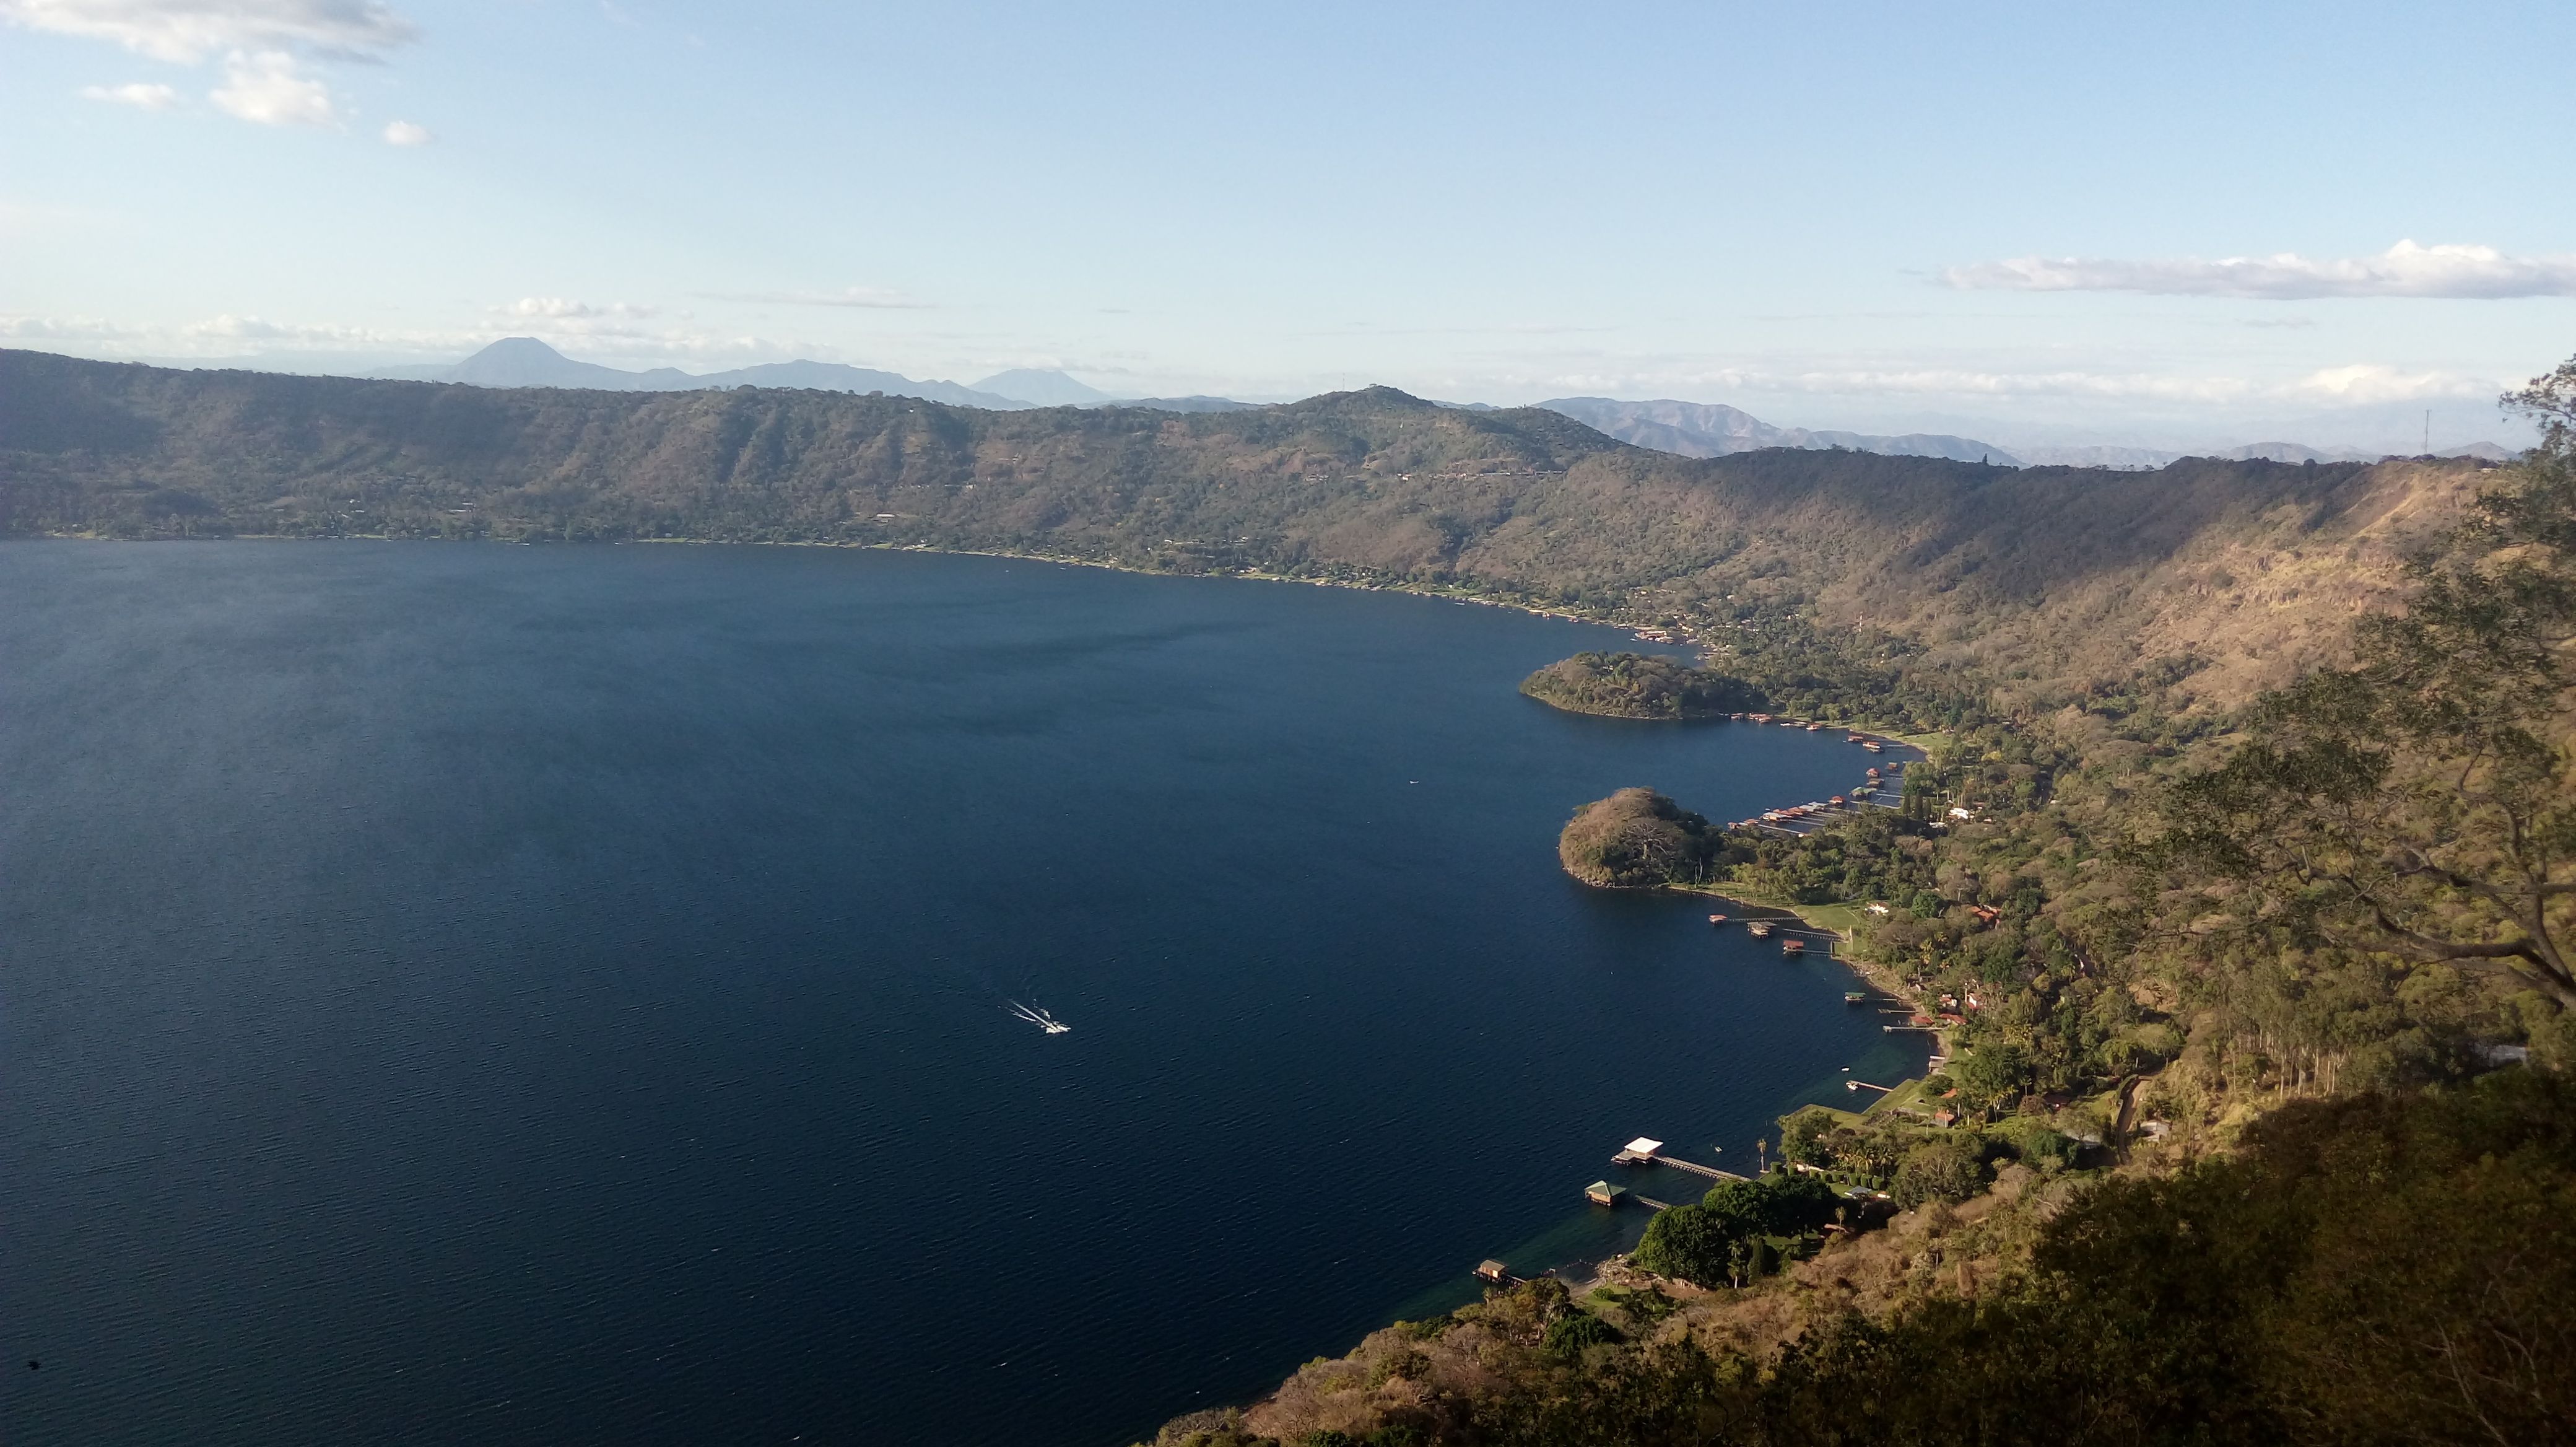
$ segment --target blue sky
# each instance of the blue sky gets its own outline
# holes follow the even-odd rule
[[[1059,366],[1114,392],[1282,396],[1383,381],[1431,396],[1509,403],[1577,393],[1730,402],[1779,423],[2174,445],[2304,429],[2301,441],[2374,445],[2432,408],[2437,443],[2498,435],[2492,393],[2576,353],[2576,190],[2557,175],[2576,5],[1070,5],[666,4],[651,0],[0,0],[0,343],[107,356],[233,358],[346,369],[457,356],[498,335],[534,334],[585,360],[703,370],[804,355],[968,381],[1010,366]]]

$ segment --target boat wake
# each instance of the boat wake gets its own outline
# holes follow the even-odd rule
[[[1044,1008],[1033,1008],[1014,1000],[1009,1002],[1010,1010],[1016,1017],[1038,1026],[1047,1034],[1060,1034],[1069,1032],[1070,1026],[1057,1020]]]

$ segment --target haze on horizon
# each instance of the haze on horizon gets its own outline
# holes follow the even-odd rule
[[[2491,398],[2565,356],[2576,317],[2576,202],[2544,173],[2576,12],[2551,4],[1917,8],[1865,3],[1822,14],[1746,6],[850,7],[778,2],[713,10],[635,0],[548,0],[504,8],[399,0],[0,0],[1,344],[89,355],[348,371],[456,359],[500,336],[533,335],[586,362],[704,372],[803,357],[965,382],[1017,367],[1058,368],[1118,395],[1294,396],[1382,381],[1427,396],[1508,404],[1579,394],[1731,403],[1781,425],[2158,446],[2259,439],[2411,450],[2428,409],[2434,447],[2512,437]]]

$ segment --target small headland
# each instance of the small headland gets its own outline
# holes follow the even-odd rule
[[[1533,672],[1520,686],[1521,693],[1567,711],[1610,717],[1652,720],[1691,720],[1722,719],[1770,707],[1763,692],[1745,680],[1710,669],[1693,667],[1673,658],[1629,652],[1585,652]]]
[[[1580,808],[1561,832],[1558,847],[1560,862],[1571,876],[1594,887],[1644,889],[1695,885],[1704,879],[1724,842],[1722,834],[1701,815],[1681,809],[1672,799],[1645,788],[1632,786]]]

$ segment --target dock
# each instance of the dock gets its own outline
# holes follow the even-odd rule
[[[1741,1181],[1751,1179],[1735,1173],[1672,1157],[1661,1153],[1663,1142],[1642,1136],[1633,1140],[1612,1158],[1612,1164],[1624,1166],[1662,1165],[1720,1180]]]
[[[1750,1179],[1739,1174],[1664,1155],[1658,1155],[1651,1158],[1651,1164],[1657,1164],[1719,1180],[1742,1181]],[[1634,1165],[1648,1163],[1629,1158],[1624,1155],[1614,1158],[1614,1164]]]

